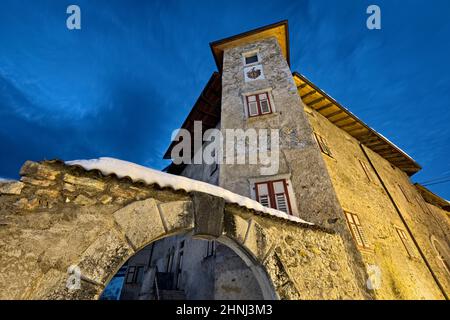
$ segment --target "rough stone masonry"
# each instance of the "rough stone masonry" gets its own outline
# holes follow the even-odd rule
[[[248,257],[247,261],[266,291],[265,297],[285,299],[362,299],[371,297],[363,283],[358,282],[351,272],[352,256],[348,255],[340,235],[326,229],[287,221],[228,203],[216,206],[218,211],[210,216],[205,214],[204,195],[161,188],[157,185],[146,185],[126,179],[118,179],[115,175],[105,176],[96,171],[89,172],[77,167],[70,167],[58,161],[26,162],[21,170],[21,181],[1,182],[0,187],[0,299],[97,299],[107,283],[127,259],[140,249],[152,242],[167,236],[183,233],[195,234],[198,229],[198,237],[211,238],[228,245]],[[66,287],[69,266],[78,266],[81,272],[81,289],[71,291]],[[217,225],[222,225],[221,230],[217,231]]]

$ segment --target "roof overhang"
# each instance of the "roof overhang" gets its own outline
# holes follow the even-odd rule
[[[290,57],[289,38],[288,23],[287,19],[282,21],[266,26],[243,33],[210,43],[210,46],[219,72],[222,72],[223,60],[223,54],[224,50],[242,45],[242,44],[262,40],[267,38],[274,37],[278,40],[282,52],[288,64],[290,64]]]
[[[305,105],[318,112],[339,128],[345,131],[366,146],[406,173],[411,176],[421,170],[421,166],[408,155],[398,147],[366,124],[322,90],[316,86],[304,76],[294,71],[293,75],[300,95]]]
[[[439,196],[435,194],[427,188],[424,186],[418,183],[414,184],[418,190],[421,194],[425,201],[444,210],[448,212],[450,212],[450,202]]]
[[[221,77],[218,72],[214,72],[200,95],[186,119],[182,125],[181,128],[189,131],[192,138],[194,135],[194,121],[202,121],[202,135],[207,130],[216,127],[220,120],[221,114]],[[166,159],[171,159],[171,153],[172,149],[179,141],[172,141],[163,158]],[[194,155],[194,150],[190,153]]]

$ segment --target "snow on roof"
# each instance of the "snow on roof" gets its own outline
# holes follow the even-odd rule
[[[230,191],[214,185],[180,176],[170,174],[149,168],[130,162],[112,158],[103,157],[98,159],[66,161],[65,164],[72,166],[79,166],[88,171],[93,170],[98,170],[107,176],[113,174],[120,178],[129,177],[135,182],[143,182],[149,185],[156,184],[161,187],[169,187],[175,190],[183,190],[187,192],[197,191],[223,198],[228,203],[233,203],[246,208],[251,209],[279,218],[293,222],[310,225],[315,225],[299,218],[274,209],[265,207],[258,202],[249,198],[236,194]]]

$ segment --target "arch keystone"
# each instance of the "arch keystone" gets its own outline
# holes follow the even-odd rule
[[[193,236],[203,238],[217,238],[221,236],[223,231],[224,212],[225,202],[223,198],[199,192],[192,192],[191,195],[194,208],[194,216],[195,224]]]

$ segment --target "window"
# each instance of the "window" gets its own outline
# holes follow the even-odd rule
[[[258,62],[258,56],[255,52],[255,54],[250,55],[246,57],[245,58],[245,64],[247,65]]]
[[[129,284],[141,283],[142,282],[143,274],[143,270],[144,272],[143,266],[130,266],[128,269],[127,275],[126,278],[126,283]]]
[[[134,266],[130,266],[128,269],[128,271],[126,279],[126,283],[129,284],[134,282],[134,278],[135,270],[136,268]]]
[[[174,248],[172,248],[169,253],[167,257],[167,259],[166,272],[170,272],[172,271],[174,255]]]
[[[181,278],[183,263],[183,258],[184,252],[180,250],[179,255],[177,267],[177,272],[176,270],[177,275],[176,288],[179,289],[181,288]]]
[[[214,240],[210,240],[212,241],[207,241],[207,243],[205,255],[204,257],[206,258],[211,257],[215,255],[215,247],[216,245]]]
[[[255,192],[257,201],[261,203],[264,206],[276,209],[287,213],[292,215],[292,212],[286,180],[281,180],[273,181],[258,183],[255,184]]]
[[[414,257],[413,250],[411,246],[410,247],[410,242],[406,232],[404,230],[397,227],[395,227],[398,234],[407,252],[410,257]]]
[[[374,181],[372,180],[371,171],[369,171],[369,169],[366,163],[363,161],[359,159],[359,162],[369,182],[370,182]]]
[[[352,234],[356,242],[359,247],[368,248],[369,248],[369,245],[361,225],[359,218],[356,214],[348,212],[345,212],[348,224]]]
[[[402,188],[404,187],[398,184],[398,186],[406,200],[410,203],[412,203],[412,202],[408,194],[404,188]]]
[[[247,108],[248,113],[249,117],[253,117],[266,114],[272,113],[272,108],[270,100],[269,95],[266,91],[265,93],[261,93],[259,94],[246,96]]]
[[[332,155],[331,151],[328,146],[326,141],[323,137],[316,133],[314,133],[315,138],[321,150],[321,152],[331,157],[332,157]]]
[[[423,212],[430,215],[432,214],[430,209],[421,196],[417,196],[417,198],[416,199]]]
[[[214,165],[212,171],[211,170],[210,176],[213,176],[217,171],[219,167],[217,163],[215,164]]]
[[[433,235],[431,238],[432,246],[435,251],[437,259],[439,260],[444,270],[450,275],[450,258],[448,254],[448,251],[446,251],[444,246],[439,242],[437,238]]]

